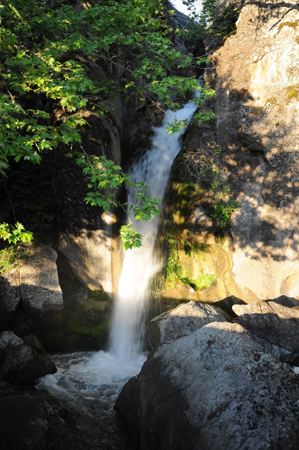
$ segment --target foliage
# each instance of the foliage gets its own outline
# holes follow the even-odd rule
[[[183,3],[188,6],[193,22],[187,29],[191,36],[197,35],[199,38],[208,35],[217,36],[224,40],[236,32],[236,22],[239,16],[240,8],[232,3],[227,6],[220,12],[216,16],[215,14],[217,7],[221,2],[218,0],[202,0],[202,8],[200,14],[196,13],[194,4],[197,0],[183,0]]]
[[[217,6],[220,0],[201,0],[201,11],[199,14],[196,10],[196,5],[193,4],[198,2],[198,0],[183,0],[182,3],[188,7],[189,13],[189,17],[195,22],[199,25],[205,27],[213,21],[214,14]]]
[[[212,23],[213,21],[216,8],[219,3],[219,0],[203,0],[202,3],[202,10],[200,19],[200,23],[204,25],[208,25]]]
[[[25,249],[20,246],[15,245],[13,244],[1,250],[0,251],[0,274],[1,274],[19,264],[20,260],[26,257],[27,253]]]
[[[213,282],[216,278],[216,274],[207,274],[202,271],[200,271],[200,272],[196,279],[191,279],[187,277],[184,277],[184,276],[180,278],[184,283],[189,285],[196,291],[201,291],[207,289]]]
[[[194,90],[195,93],[197,90],[198,95],[195,95],[193,99],[192,98],[192,103],[196,104],[199,108],[203,106],[205,97],[214,97],[216,92],[208,86],[201,86],[202,83],[197,83],[196,87]],[[193,115],[193,120],[199,124],[210,120],[215,117],[215,113],[210,110],[207,109],[203,110],[198,110],[196,114]],[[188,122],[187,120],[179,120],[174,118],[169,124],[166,130],[169,134],[173,134],[177,132],[181,132],[183,128],[187,126]],[[205,58],[200,58],[199,61],[204,62],[210,61]]]
[[[240,207],[240,203],[230,199],[219,199],[216,203],[212,212],[211,215],[216,222],[217,226],[221,229],[225,229],[229,227],[230,223],[231,213],[236,210]]]
[[[146,221],[159,214],[159,206],[160,200],[156,198],[152,200],[147,194],[147,188],[144,182],[133,182],[130,176],[122,171],[121,167],[117,165],[112,161],[105,158],[85,154],[77,155],[76,161],[79,166],[83,167],[83,172],[89,179],[88,188],[92,190],[87,193],[85,201],[93,206],[100,206],[106,211],[113,207],[121,206],[123,207],[127,204],[121,205],[117,200],[117,192],[120,186],[124,185],[131,188],[134,188],[135,202],[131,207],[133,211],[135,220],[144,220]],[[127,225],[123,225],[120,230],[120,237],[126,250],[134,247],[139,248],[142,244],[142,236],[133,230],[132,222]]]
[[[4,0],[0,6],[0,72],[1,76],[0,97],[0,173],[6,176],[12,161],[24,160],[39,165],[43,153],[64,145],[70,148],[70,158],[74,155],[88,177],[90,190],[85,200],[92,205],[101,206],[105,211],[116,205],[115,193],[122,184],[130,185],[131,180],[118,166],[103,157],[99,159],[92,155],[88,157],[83,151],[79,156],[73,151],[73,147],[78,148],[81,141],[80,128],[85,125],[84,111],[92,109],[99,115],[105,115],[109,111],[116,92],[120,91],[129,98],[133,95],[149,99],[176,110],[179,106],[178,98],[189,97],[198,86],[195,77],[186,78],[175,75],[176,70],[203,63],[190,55],[182,55],[174,46],[171,39],[175,31],[165,21],[164,0],[128,0],[124,2],[109,0],[85,2],[65,0],[57,2],[48,1]],[[147,220],[157,212],[157,199],[151,200],[140,188],[137,194],[144,204],[133,209],[137,219]],[[92,74],[92,64],[99,63],[111,72],[111,77],[100,81]],[[122,70],[123,78],[120,85],[113,73],[117,70]],[[52,112],[60,110],[59,121],[52,121]],[[140,246],[138,237],[135,245]],[[203,116],[198,120],[207,120]]]
[[[179,262],[178,247],[179,243],[177,239],[173,238],[170,234],[168,234],[165,236],[168,248],[168,257],[164,268],[165,274],[165,279],[168,281],[174,281],[180,278],[181,266]]]
[[[20,241],[24,243],[27,242],[31,242],[33,238],[33,236],[31,232],[30,231],[26,231],[24,227],[21,223],[18,222],[14,225],[10,225],[6,223],[1,223],[0,226],[0,239],[7,240],[9,244],[16,244],[20,242]]]
[[[196,242],[191,241],[187,239],[184,239],[183,246],[184,250],[186,254],[187,255],[194,258],[194,256],[198,253],[200,253],[208,250],[208,249],[207,245],[203,244],[200,244]]]
[[[214,20],[212,25],[208,31],[210,35],[221,37],[219,38],[226,39],[232,35],[236,33],[236,23],[239,16],[240,11],[240,7],[236,5],[231,4],[224,8],[220,15]]]
[[[190,286],[195,290],[203,290],[208,288],[216,278],[216,274],[207,274],[202,271],[199,274],[195,279],[191,279],[187,269],[182,266],[179,255],[179,250],[183,249],[186,255],[191,258],[195,258],[196,254],[200,254],[203,252],[208,251],[208,247],[206,245],[184,239],[183,242],[168,233],[165,237],[167,242],[168,252],[168,257],[164,268],[164,272],[166,283],[171,283],[181,281]]]
[[[120,236],[124,246],[125,251],[126,250],[134,248],[138,248],[142,246],[142,235],[134,231],[132,223],[127,224],[129,225],[123,225],[121,228],[120,232]]]
[[[214,182],[210,184],[212,189],[215,193],[216,202],[211,214],[212,218],[215,220],[216,224],[219,228],[223,230],[229,227],[230,223],[231,213],[236,210],[240,207],[240,203],[232,199],[231,198],[231,192],[226,181],[222,176],[221,171],[217,166],[210,171],[214,177]]]
[[[16,255],[16,247],[12,246],[7,248],[0,250],[0,274],[4,272],[16,264],[17,260]]]
[[[204,161],[200,152],[187,152],[183,154],[181,162],[191,177],[198,186],[204,186],[209,188],[213,193],[213,198],[212,205],[208,206],[207,211],[214,220],[215,225],[222,230],[224,230],[228,228],[230,224],[231,213],[240,207],[240,203],[236,201],[232,198],[232,194],[227,181],[224,177],[220,167],[216,163],[215,159],[221,152],[221,147],[215,143],[210,150],[209,158]]]

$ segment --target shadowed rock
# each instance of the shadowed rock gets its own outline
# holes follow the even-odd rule
[[[234,305],[232,308],[239,318],[240,322],[254,334],[265,341],[264,344],[265,348],[283,361],[294,364],[299,363],[299,308],[295,307],[288,307],[277,303],[273,301],[260,301],[247,305]]]
[[[6,272],[5,277],[1,276],[0,279],[0,317],[1,315],[0,323],[6,323],[10,321],[13,317],[21,300],[20,289],[19,291],[20,275],[18,269],[14,269]]]
[[[30,383],[42,376],[56,372],[56,368],[54,364],[47,356],[37,338],[32,336],[27,338],[28,345],[11,331],[5,331],[0,334],[0,353],[1,357],[0,372],[0,378],[8,381],[13,384],[21,384]]]

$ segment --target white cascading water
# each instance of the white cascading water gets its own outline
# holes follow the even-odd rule
[[[149,295],[148,290],[150,281],[160,267],[154,257],[154,248],[157,235],[159,217],[155,218],[148,222],[134,221],[134,229],[143,235],[143,245],[140,249],[127,250],[125,254],[111,329],[110,348],[109,352],[80,352],[68,354],[53,355],[52,358],[58,368],[57,374],[47,375],[39,380],[37,388],[45,389],[54,395],[65,400],[76,409],[92,418],[110,416],[113,411],[113,406],[121,389],[127,380],[139,372],[146,357],[142,352],[142,344],[144,332],[143,326]],[[145,182],[149,190],[149,195],[153,198],[163,198],[167,184],[173,160],[181,148],[181,137],[186,127],[179,133],[169,134],[166,129],[170,121],[174,119],[190,121],[197,107],[191,100],[181,109],[175,113],[171,111],[167,111],[162,128],[156,128],[152,143],[152,147],[132,169],[131,174],[134,179]]]
[[[135,221],[130,213],[130,219],[135,230],[143,236],[143,247],[126,251],[124,258],[110,334],[110,351],[118,359],[124,361],[132,360],[141,352],[144,333],[144,321],[149,294],[148,289],[150,281],[161,267],[154,257],[155,240],[157,236],[159,217],[156,217],[149,221]],[[163,199],[173,161],[181,147],[181,136],[185,128],[179,133],[170,134],[165,130],[173,119],[190,121],[196,109],[196,105],[190,101],[181,109],[175,113],[171,111],[167,111],[162,127],[154,129],[155,133],[152,142],[152,147],[131,170],[132,181],[144,181],[148,189],[149,197]],[[128,206],[132,204],[133,193],[129,193]]]

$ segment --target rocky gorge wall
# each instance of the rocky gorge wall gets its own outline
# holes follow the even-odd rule
[[[195,300],[213,302],[225,300],[227,304],[273,298],[283,295],[299,298],[297,278],[298,270],[297,202],[298,116],[298,86],[297,82],[298,52],[298,7],[294,1],[288,3],[273,1],[236,3],[241,7],[234,35],[219,37],[217,31],[206,40],[206,51],[211,61],[206,70],[205,80],[215,89],[216,97],[206,99],[204,107],[215,111],[215,119],[198,125],[192,124],[185,135],[182,152],[175,164],[168,194],[165,203],[163,234],[167,241],[165,266],[166,280],[162,281],[159,295],[165,305],[177,304],[180,300]],[[58,332],[57,343],[68,342],[67,346],[78,345],[82,335],[85,345],[97,346],[106,332],[119,273],[122,253],[117,236],[119,218],[115,212],[108,214],[84,204],[85,181],[76,165],[66,157],[62,148],[49,163],[52,167],[54,192],[57,205],[59,239],[57,247],[59,284],[62,290],[56,321],[50,334]],[[136,158],[139,148],[147,145],[151,127],[160,121],[160,112],[132,99],[128,102],[117,95],[114,101],[114,112],[103,119],[91,111],[85,117],[90,125],[84,128],[82,145],[86,151],[112,158],[117,163],[127,164]],[[215,212],[215,192],[211,187],[216,175],[216,180],[221,180],[223,190],[230,189],[230,197],[239,204],[224,228],[220,225]],[[99,64],[93,64],[94,76],[121,78],[122,73],[111,73]],[[13,313],[2,312],[3,323],[10,323]],[[226,8],[232,2],[221,2],[217,21]],[[47,329],[50,320],[46,313],[44,321]],[[55,121],[60,122],[60,112],[56,110]],[[38,275],[35,290],[39,292]]]
[[[180,280],[176,287],[168,283],[162,294],[163,298],[214,301],[235,297],[247,303],[259,299],[275,298],[284,295],[299,299],[298,222],[298,173],[299,93],[298,76],[299,14],[297,2],[263,1],[238,2],[242,6],[236,25],[236,33],[225,39],[217,38],[217,30],[206,42],[206,50],[212,62],[206,69],[206,81],[215,89],[216,97],[206,99],[205,107],[215,111],[215,119],[207,123],[191,126],[186,135],[183,151],[176,163],[166,205],[167,231],[177,247],[177,262],[185,269],[185,282]],[[232,215],[227,227],[220,226],[215,207],[218,198],[211,186],[215,181],[215,173],[217,183],[220,179],[224,189],[230,189],[229,197],[239,203]],[[214,277],[214,281],[201,289],[194,291],[192,284],[200,272],[205,275]],[[218,18],[228,5],[236,2],[221,2],[218,12]]]

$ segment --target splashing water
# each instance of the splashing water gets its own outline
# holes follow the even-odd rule
[[[144,333],[144,321],[149,295],[148,291],[150,281],[160,268],[160,264],[154,259],[154,248],[158,230],[159,216],[147,222],[140,221],[136,222],[131,218],[135,230],[143,235],[143,246],[138,249],[127,250],[124,259],[111,329],[110,344],[110,352],[101,352],[76,353],[51,356],[58,369],[57,373],[53,375],[47,375],[39,380],[37,388],[46,389],[54,395],[66,401],[82,413],[92,418],[113,413],[113,406],[120,391],[127,380],[138,373],[145,359],[142,353],[142,345]],[[167,111],[162,127],[156,128],[152,143],[152,147],[132,169],[131,174],[133,179],[145,181],[151,197],[163,199],[173,160],[180,150],[181,146],[181,137],[186,128],[182,129],[180,133],[169,134],[165,129],[173,119],[190,121],[197,107],[191,100],[184,107],[176,112]],[[132,201],[132,193],[129,193],[128,204]]]

